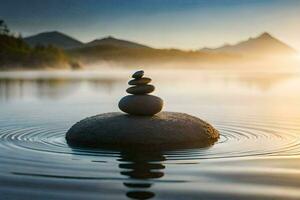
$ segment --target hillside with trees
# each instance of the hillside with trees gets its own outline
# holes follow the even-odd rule
[[[72,65],[77,65],[71,61],[71,59],[65,54],[63,50],[51,45],[43,46],[45,45],[37,45],[33,47],[29,46],[23,39],[21,36],[17,36],[11,32],[6,24],[3,20],[0,20],[0,69],[10,70],[11,69],[29,69],[62,68],[68,68]]]

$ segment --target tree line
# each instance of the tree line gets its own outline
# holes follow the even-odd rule
[[[64,52],[64,51],[58,48],[51,45],[38,45],[34,47],[29,46],[23,39],[21,35],[17,36],[11,32],[5,21],[0,19],[0,69],[28,68],[32,69],[37,68],[59,67],[59,68],[63,66],[68,67],[70,64],[70,60],[68,56]]]

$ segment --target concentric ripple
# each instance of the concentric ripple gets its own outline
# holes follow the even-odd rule
[[[220,131],[220,139],[212,147],[195,149],[183,149],[165,152],[153,151],[142,152],[136,151],[112,151],[100,149],[96,150],[69,147],[65,140],[65,134],[70,126],[82,118],[99,113],[112,111],[115,107],[111,102],[117,102],[121,94],[125,89],[123,82],[105,81],[81,81],[77,82],[57,81],[42,82],[36,81],[4,81],[0,87],[1,106],[0,124],[0,199],[26,200],[31,199],[75,200],[90,199],[168,199],[222,199],[300,199],[300,121],[299,96],[295,95],[295,86],[300,84],[300,78],[271,89],[268,81],[247,88],[225,77],[223,82],[220,76],[197,74],[191,79],[192,73],[190,71],[178,80],[173,74],[170,80],[157,83],[169,110],[186,112],[204,119]],[[264,76],[259,80],[265,80]]]
[[[191,159],[205,159],[252,156],[261,155],[298,155],[300,152],[300,127],[295,126],[291,123],[287,124],[262,123],[239,120],[241,121],[220,122],[216,121],[214,124],[221,134],[219,141],[212,147],[201,149],[188,149],[162,153],[170,160]],[[109,157],[119,157],[119,152],[99,150],[72,149],[66,144],[65,135],[67,127],[62,123],[55,126],[44,124],[38,124],[33,126],[20,122],[18,123],[6,122],[2,119],[0,130],[0,159],[9,158],[13,155],[18,156],[13,159],[15,159],[38,156],[74,157],[82,155]],[[13,152],[17,152],[17,154],[10,154]]]
[[[248,189],[246,193],[242,191],[250,186],[251,177],[255,176],[258,181],[254,184],[261,184],[260,176],[263,171],[270,170],[263,167],[258,169],[249,166],[248,159],[269,158],[283,156],[287,158],[300,155],[300,128],[297,121],[289,120],[285,123],[275,123],[278,119],[273,118],[260,120],[256,117],[240,118],[235,120],[231,118],[224,120],[210,120],[220,132],[221,136],[218,142],[209,148],[195,149],[188,149],[164,152],[122,152],[103,150],[92,150],[77,148],[71,148],[66,144],[65,135],[71,122],[65,121],[61,118],[48,122],[32,117],[29,122],[22,117],[13,119],[1,119],[0,132],[0,186],[1,198],[23,199],[46,198],[54,197],[54,199],[98,199],[100,195],[106,199],[118,199],[125,197],[132,199],[145,199],[154,198],[162,191],[167,195],[166,199],[172,199],[180,194],[173,191],[181,191],[178,187],[182,184],[188,185],[192,188],[206,180],[218,179],[219,188],[210,189],[209,184],[205,183],[206,187],[196,188],[186,194],[192,199],[204,196],[215,199],[232,199],[231,195],[243,198],[253,195],[256,199],[283,199],[291,199],[300,197],[299,193],[295,188],[299,181],[289,181],[283,182],[288,189],[288,193],[279,193],[275,195],[264,194],[263,191],[273,184],[279,189],[278,183],[274,183],[274,176],[278,176],[282,180],[290,180],[290,173],[272,169],[264,179],[267,183],[261,189],[253,188],[254,194]],[[239,189],[231,194],[225,189],[229,184]],[[293,171],[293,176],[300,176],[300,171]],[[236,176],[237,182],[232,182],[231,178]],[[229,163],[225,160],[233,160],[233,163]],[[154,190],[158,184],[160,189]],[[220,163],[220,167],[213,163]],[[243,167],[246,162],[247,168]],[[189,167],[192,163],[194,167]],[[239,164],[235,164],[238,160]]]

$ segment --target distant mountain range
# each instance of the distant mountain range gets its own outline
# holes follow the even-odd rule
[[[29,45],[34,46],[39,44],[46,45],[52,45],[66,50],[69,55],[76,60],[78,60],[82,63],[90,63],[100,61],[109,61],[126,62],[132,64],[143,64],[147,62],[176,62],[180,61],[185,62],[195,62],[193,61],[210,63],[221,62],[233,62],[238,61],[253,60],[253,56],[264,58],[272,56],[291,55],[296,53],[296,50],[295,50],[286,44],[265,32],[257,37],[246,40],[233,45],[226,45],[216,48],[204,48],[194,51],[185,51],[177,49],[158,49],[134,42],[108,37],[100,39],[97,39],[87,43],[80,42],[80,41],[63,33],[55,31],[51,32],[46,32],[24,38],[24,39]]]
[[[68,49],[80,47],[85,44],[63,33],[57,31],[53,31],[51,32],[47,32],[39,33],[39,34],[27,37],[24,38],[25,42],[29,44],[30,46],[43,45],[51,45],[64,49]]]
[[[205,48],[199,50],[203,52],[218,53],[236,54],[249,55],[274,55],[291,54],[296,53],[296,50],[295,50],[286,44],[270,35],[270,34],[266,32],[262,34],[255,38],[249,38],[248,40],[240,42],[236,44],[232,45],[225,45],[218,48]]]
[[[145,45],[139,44],[137,43],[124,40],[117,39],[113,37],[110,36],[102,39],[97,39],[87,43],[82,46],[83,47],[91,47],[101,45],[108,45],[121,47],[128,48],[151,48]]]
[[[43,45],[51,45],[64,49],[69,49],[80,48],[98,46],[112,46],[130,48],[150,48],[148,46],[129,41],[118,39],[115,38],[110,36],[100,39],[96,39],[90,42],[86,43],[80,42],[79,40],[75,39],[72,37],[60,32],[56,31],[50,31],[52,32],[47,32],[39,33],[39,34],[27,37],[24,38],[25,42],[27,42],[30,46]]]

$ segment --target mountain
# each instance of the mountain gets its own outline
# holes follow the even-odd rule
[[[70,49],[68,52],[72,57],[77,58],[83,63],[91,63],[100,61],[136,63],[140,64],[149,63],[175,62],[196,63],[206,63],[213,64],[220,63],[224,64],[224,62],[231,63],[245,63],[261,61],[261,62],[270,61],[270,60],[276,62],[286,56],[290,56],[298,52],[286,44],[275,38],[268,33],[263,33],[257,37],[248,39],[248,40],[240,42],[234,45],[225,45],[219,48],[213,49],[205,48],[198,51],[187,51],[176,49],[158,49],[128,41],[116,39],[112,37],[109,37],[93,41],[84,45],[79,48]]]
[[[35,46],[39,44],[44,45],[51,45],[64,49],[69,49],[79,47],[83,45],[83,43],[63,33],[57,31],[53,31],[51,32],[47,32],[39,33],[39,34],[24,38],[25,42],[29,44],[31,46]]]
[[[17,37],[12,34],[0,34],[0,70],[31,69],[36,69],[59,68],[70,68],[77,69],[81,67],[79,63],[74,60],[70,59],[68,55],[66,55],[64,51],[58,48],[52,46],[48,46],[41,48],[33,48],[28,45],[21,37]]]
[[[218,48],[206,48],[200,49],[200,51],[205,52],[217,53],[236,54],[251,56],[267,56],[286,55],[295,54],[297,50],[295,50],[286,44],[279,40],[274,37],[265,31],[264,33],[263,33],[257,37],[253,38],[249,38],[248,40],[240,42],[236,44],[232,45],[225,45]]]
[[[44,44],[50,44],[65,49],[64,53],[70,57],[74,61],[84,64],[91,64],[104,61],[109,62],[127,63],[131,65],[143,65],[146,63],[152,64],[169,63],[205,63],[210,64],[239,63],[256,61],[265,62],[266,60],[276,62],[278,60],[283,58],[283,55],[291,55],[296,53],[295,50],[266,32],[254,38],[250,38],[246,40],[233,45],[225,45],[221,47],[213,49],[211,48],[204,48],[200,50],[192,51],[186,51],[178,49],[162,49],[152,48],[148,46],[134,42],[115,38],[110,36],[101,39],[97,39],[87,43],[83,43],[71,37],[59,32],[56,31],[37,34],[37,35],[25,38],[25,41],[31,45]]]
[[[150,48],[148,46],[133,42],[119,39],[117,39],[115,38],[110,36],[105,38],[99,39],[97,39],[85,44],[83,47],[87,47],[102,46],[112,46],[124,48],[128,48],[141,49]]]

